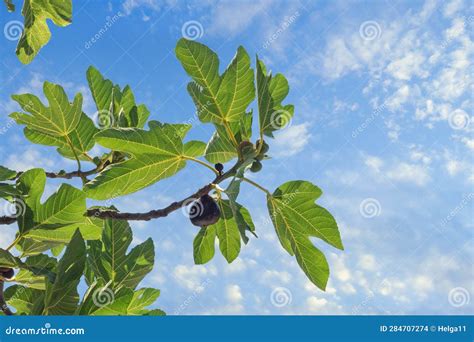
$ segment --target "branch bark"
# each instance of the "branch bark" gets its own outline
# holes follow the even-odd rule
[[[133,220],[149,221],[149,220],[168,216],[172,212],[176,211],[189,201],[193,199],[197,199],[211,191],[214,185],[216,185],[235,174],[240,164],[239,162],[228,171],[219,175],[210,183],[201,188],[193,194],[179,201],[176,201],[161,209],[157,209],[142,213],[135,213],[119,212],[110,210],[92,209],[87,210],[86,216],[95,217],[102,219]]]
[[[2,216],[0,216],[0,224],[5,225],[7,225],[15,223],[17,221],[16,217]]]
[[[14,314],[9,308],[5,300],[4,295],[4,281],[2,280],[0,280],[0,308],[3,312],[4,314],[9,316]]]
[[[202,196],[208,193],[212,190],[213,186],[220,183],[226,179],[232,177],[236,172],[240,166],[240,162],[237,162],[233,167],[226,172],[218,175],[215,178],[212,182],[202,187],[193,194],[188,196],[180,201],[176,201],[161,209],[157,209],[142,213],[133,213],[121,212],[110,210],[92,209],[88,209],[85,216],[103,219],[130,220],[136,220],[147,221],[154,219],[168,216],[172,212],[177,210],[189,201],[193,199],[197,199]],[[2,216],[0,219],[0,224],[11,224],[17,221],[15,217]],[[78,173],[78,171],[68,173],[70,174]],[[86,172],[81,172],[84,173],[91,172],[93,170]]]
[[[47,178],[54,178],[71,179],[76,177],[84,179],[85,178],[93,174],[100,172],[106,165],[102,167],[101,168],[97,167],[88,171],[83,171],[61,172],[45,172]],[[20,177],[23,172],[18,172],[16,178]]]

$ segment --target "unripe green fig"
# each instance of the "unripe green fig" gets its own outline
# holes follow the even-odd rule
[[[254,157],[256,156],[256,152],[255,147],[251,142],[247,141],[242,141],[239,145],[240,154],[243,160],[249,159]]]
[[[255,173],[260,171],[261,170],[263,165],[262,164],[259,160],[255,160],[252,164],[250,170],[250,171]]]
[[[95,165],[99,165],[101,163],[101,159],[100,158],[96,156],[96,157],[93,158],[93,162]]]
[[[264,140],[261,149],[260,146],[262,142],[259,138],[256,143],[257,150],[260,149],[260,153],[263,154],[267,153],[269,149],[269,146]]]
[[[189,212],[189,217],[193,225],[202,227],[211,225],[215,223],[219,220],[220,216],[220,211],[219,207],[215,201],[212,197],[206,194],[201,197],[197,200],[192,203]]]

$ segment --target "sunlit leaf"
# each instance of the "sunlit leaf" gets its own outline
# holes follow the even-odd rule
[[[193,78],[193,82],[189,83],[188,90],[196,105],[199,118],[204,122],[212,122],[218,124],[239,121],[245,113],[246,109],[255,97],[254,80],[253,71],[250,67],[250,59],[247,53],[243,47],[239,47],[236,55],[222,76],[219,73],[219,60],[216,53],[203,44],[183,38],[177,43],[175,51],[177,57],[188,74]]]
[[[136,246],[127,254],[127,250],[132,240],[132,232],[130,226],[126,221],[111,220],[106,220],[102,237],[102,241],[90,241],[88,244],[89,248],[88,265],[94,273],[97,279],[101,279],[106,283],[111,282],[111,288],[116,290],[122,287],[135,288],[144,277],[152,270],[154,262],[154,246],[151,238]]]
[[[45,82],[43,86],[43,91],[49,103],[49,107],[47,107],[41,102],[39,98],[31,94],[13,95],[11,98],[17,101],[25,112],[15,112],[9,115],[19,124],[24,124],[30,129],[56,137],[62,137],[67,136],[75,130],[81,119],[82,111],[82,96],[80,93],[76,94],[74,100],[71,104],[63,88],[59,85]]]
[[[286,97],[289,91],[288,83],[285,77],[281,74],[277,74],[274,76],[267,72],[264,63],[257,58],[257,87],[258,101],[259,119],[260,131],[267,136],[273,137],[273,132],[279,129],[286,127],[290,122],[294,114],[294,109],[293,105],[282,105],[281,103]]]
[[[0,181],[3,181],[10,180],[15,178],[17,173],[14,171],[2,166],[0,166]]]
[[[88,158],[84,155],[93,148],[95,143],[94,136],[98,131],[93,122],[86,114],[82,113],[81,118],[76,128],[67,136],[54,136],[38,131],[31,129],[27,127],[24,129],[24,133],[27,139],[36,144],[51,146],[56,146],[58,153],[67,158],[71,159],[75,159],[75,154],[82,160],[88,160]],[[68,142],[68,138],[73,146],[73,150]]]
[[[21,212],[18,218],[21,237],[28,237],[28,232],[37,229],[50,229],[64,227],[74,224],[87,223],[84,213],[86,209],[86,198],[84,192],[75,188],[68,184],[62,184],[57,191],[50,196],[43,204],[39,202],[45,186],[45,172],[41,169],[32,169],[22,174],[17,181],[17,188],[22,192],[22,197],[18,199],[21,203]]]
[[[240,235],[239,230],[228,200],[222,200],[223,199],[217,201],[221,212],[221,216],[218,222],[207,228],[213,227],[216,229],[216,233],[219,240],[219,247],[222,254],[229,264],[239,255],[241,246]]]
[[[57,275],[54,283],[47,282],[44,303],[43,313],[46,315],[65,315],[74,313],[77,307],[79,300],[79,295],[77,289],[80,279],[83,273],[86,259],[86,253],[85,244],[79,231],[77,230],[67,247],[63,256],[59,262],[56,269]]]
[[[20,61],[25,64],[30,63],[34,58],[42,47],[50,40],[51,34],[46,20],[50,19],[55,25],[63,27],[69,25],[72,20],[72,0],[24,0],[22,12],[24,19],[24,30],[17,47],[16,52]]]
[[[182,129],[189,129],[189,125],[164,125],[152,124],[149,131],[134,128],[108,129],[96,134],[96,142],[107,148],[131,154],[134,157],[126,161],[109,166],[85,187],[88,197],[95,199],[105,199],[124,195],[135,192],[153,184],[162,179],[172,176],[186,166],[183,158],[184,150],[182,139]]]
[[[214,256],[215,252],[215,247],[216,229],[215,225],[213,225],[208,227],[204,227],[200,229],[193,242],[193,252],[194,260],[195,264],[204,264],[211,260]]]
[[[185,156],[192,157],[199,157],[204,155],[206,148],[206,143],[199,141],[194,140],[188,142],[184,144],[183,149],[183,153]]]
[[[100,123],[102,115],[104,121],[101,128],[120,127],[134,127],[143,128],[150,114],[146,106],[142,104],[136,104],[134,95],[131,89],[127,84],[122,91],[119,85],[114,85],[112,81],[103,77],[99,71],[91,65],[87,71],[87,78],[90,89],[98,111],[96,115]]]
[[[8,305],[14,307],[17,315],[28,315],[32,314],[32,311],[35,300],[41,295],[42,291],[30,287],[26,287],[19,285],[12,285],[5,290],[5,298]]]
[[[20,259],[14,256],[8,251],[0,248],[0,267],[14,268],[18,267],[22,263]]]
[[[280,241],[282,245],[290,255],[295,255],[298,263],[307,276],[315,285],[324,290],[329,276],[329,266],[323,253],[313,245],[309,237],[316,237],[339,249],[343,249],[338,227],[332,215],[325,209],[315,204],[315,200],[321,196],[321,190],[310,182],[302,181],[290,181],[277,188],[273,194],[267,196],[267,203],[270,215]]]

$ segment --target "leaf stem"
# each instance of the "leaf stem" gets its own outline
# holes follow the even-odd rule
[[[227,121],[223,121],[223,124],[228,134],[230,139],[236,148],[238,148],[239,145],[230,127],[228,122]]]
[[[66,140],[72,151],[77,162],[78,166],[78,171],[80,172],[81,170],[81,166],[80,161],[78,157],[77,153],[68,135],[65,135]]]
[[[187,156],[183,156],[184,159],[192,161],[200,164],[213,171],[215,173],[213,174],[219,175],[219,173],[212,165],[208,164],[207,163],[195,158]]]
[[[19,234],[15,239],[6,249],[6,251],[9,251],[11,249],[21,240],[22,236]]]
[[[266,189],[257,183],[247,178],[243,177],[241,179],[246,182],[250,184],[264,192],[269,195],[271,195],[271,193]]]
[[[260,144],[257,149],[257,153],[255,154],[259,155],[263,146],[263,142],[264,140],[263,136],[263,132],[264,131],[260,130]]]
[[[93,162],[94,158],[90,156],[87,152],[83,152],[85,153],[81,153],[90,161]]]

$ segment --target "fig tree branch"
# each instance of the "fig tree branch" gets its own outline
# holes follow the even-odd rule
[[[4,281],[2,280],[0,280],[0,307],[2,311],[5,315],[14,315],[12,311],[9,308],[5,300],[4,295]]]
[[[14,217],[4,216],[0,216],[0,224],[5,225],[7,225],[12,224],[16,222],[16,218]]]
[[[85,216],[103,219],[107,219],[109,218],[119,220],[137,220],[148,221],[152,219],[168,216],[170,213],[179,209],[191,199],[196,199],[210,192],[214,187],[214,186],[231,177],[234,176],[241,164],[239,161],[233,167],[226,172],[216,176],[213,181],[199,189],[194,193],[179,201],[176,201],[161,209],[157,209],[142,213],[133,213],[121,212],[110,210],[104,210],[96,208],[87,210]],[[11,224],[17,221],[15,217],[2,216],[4,217],[0,217],[0,224]]]
[[[236,172],[241,163],[237,162],[234,166],[226,172],[216,176],[214,180],[201,188],[194,193],[179,201],[176,201],[161,209],[155,209],[147,212],[139,213],[120,212],[112,210],[104,210],[99,208],[89,209],[86,211],[85,216],[94,217],[101,219],[107,219],[141,221],[148,221],[154,219],[168,216],[171,213],[179,209],[188,202],[193,199],[197,199],[204,195],[209,193],[214,187],[216,185],[228,178],[232,177]],[[2,216],[4,217],[0,217],[0,224],[11,224],[17,221],[15,217]],[[253,181],[243,177],[242,180],[254,186],[268,194],[269,194],[269,191]]]
[[[129,213],[110,210],[103,210],[95,208],[87,210],[86,216],[99,218],[102,219],[133,220],[149,221],[149,220],[168,216],[171,213],[179,209],[190,200],[199,198],[204,195],[209,193],[213,189],[215,185],[234,175],[240,165],[239,161],[236,165],[221,175],[217,175],[213,181],[199,189],[193,194],[188,196],[180,201],[176,201],[161,209],[157,209],[142,213]]]
[[[84,179],[87,177],[100,172],[107,166],[111,163],[107,160],[102,161],[99,165],[92,169],[87,171],[75,170],[77,171],[65,172],[62,171],[58,172],[45,172],[47,178],[53,178],[70,179],[78,177],[79,178]],[[24,172],[18,172],[15,178],[19,178],[23,173]]]

